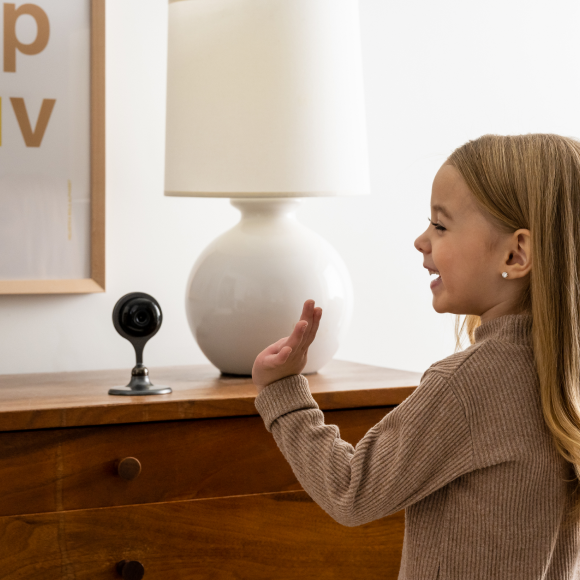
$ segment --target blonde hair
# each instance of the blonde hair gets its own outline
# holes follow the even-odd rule
[[[529,311],[532,315],[532,344],[539,381],[543,415],[559,453],[573,465],[576,479],[580,479],[580,176],[580,140],[553,134],[532,134],[505,136],[487,134],[470,141],[453,151],[447,161],[459,171],[485,214],[500,232],[511,233],[522,228],[530,230],[532,263],[528,285],[519,298],[518,311]],[[475,343],[474,330],[482,323],[479,316],[467,314],[459,330],[460,314],[455,319],[456,353],[461,347],[461,336],[465,330],[471,344]],[[580,515],[580,501],[575,500],[570,516],[575,521]]]

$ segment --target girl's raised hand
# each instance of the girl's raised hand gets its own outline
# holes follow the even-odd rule
[[[255,360],[252,371],[252,376],[254,384],[260,393],[268,385],[287,376],[300,374],[306,365],[309,345],[314,341],[322,314],[321,307],[314,308],[315,300],[307,300],[304,304],[302,314],[291,335],[283,338],[268,347],[259,354]]]

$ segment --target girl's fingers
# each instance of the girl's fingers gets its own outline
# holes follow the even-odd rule
[[[312,312],[314,309],[314,300],[306,300],[306,302],[304,302],[304,306],[302,308],[302,315],[299,320],[306,320],[306,322],[310,322],[310,318],[312,318]]]
[[[275,343],[274,343],[267,347],[264,351],[266,355],[277,354],[285,344],[289,337],[285,337],[280,339]]]
[[[274,352],[265,356],[263,362],[264,367],[269,369],[273,369],[284,364],[288,359],[293,350],[290,346],[285,346],[278,352]]]
[[[313,317],[313,321],[307,334],[304,341],[304,345],[307,349],[314,340],[316,336],[322,314],[322,309],[319,307],[314,309]]]
[[[307,338],[311,331],[313,325],[314,317],[314,309],[315,301],[311,299],[305,301],[303,308],[302,314],[300,320],[307,322],[308,326],[306,331],[305,338]]]
[[[285,344],[289,337],[284,337],[280,339],[269,348],[272,348],[275,353],[279,352],[280,350]]]
[[[289,357],[291,353],[296,351],[300,347],[300,351],[305,351],[315,338],[322,312],[322,308],[314,308],[315,300],[307,300],[304,304],[301,319],[299,320],[290,336],[282,338],[266,348],[263,352],[263,363],[270,367],[274,367],[283,364]]]
[[[303,308],[302,314],[300,320],[306,321],[311,327],[312,321],[315,301],[310,299],[305,301]]]
[[[288,339],[285,345],[289,347],[294,350],[300,345],[303,339],[305,332],[305,330],[309,325],[302,320],[301,320],[296,324],[292,333]]]
[[[279,364],[283,364],[286,362],[292,351],[292,348],[285,346],[280,351],[276,357],[276,362]]]
[[[300,347],[306,350],[315,338],[322,312],[322,308],[315,308],[315,301],[310,299],[304,302],[302,316],[301,320],[307,321],[309,326],[304,337],[304,340]]]

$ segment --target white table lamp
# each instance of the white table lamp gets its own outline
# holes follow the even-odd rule
[[[190,328],[204,355],[224,373],[250,375],[255,356],[268,345],[292,332],[305,300],[311,298],[324,309],[318,336],[309,350],[309,360],[304,373],[316,372],[333,357],[350,322],[353,298],[350,277],[342,259],[328,242],[298,222],[294,215],[302,197],[369,194],[369,180],[360,37],[357,0],[169,0],[169,17],[165,196],[226,197],[242,212],[241,222],[210,244],[193,265],[186,291],[186,310]]]

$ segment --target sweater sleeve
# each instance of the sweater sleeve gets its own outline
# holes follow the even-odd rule
[[[417,502],[458,477],[474,469],[472,439],[463,406],[448,384],[449,380],[433,371],[426,371],[415,391],[367,432],[355,447],[341,439],[338,425],[325,425],[323,413],[310,393],[307,379],[302,375],[290,376],[269,385],[255,397],[255,406],[302,487],[316,503],[336,521],[345,526],[353,527],[385,517]]]

